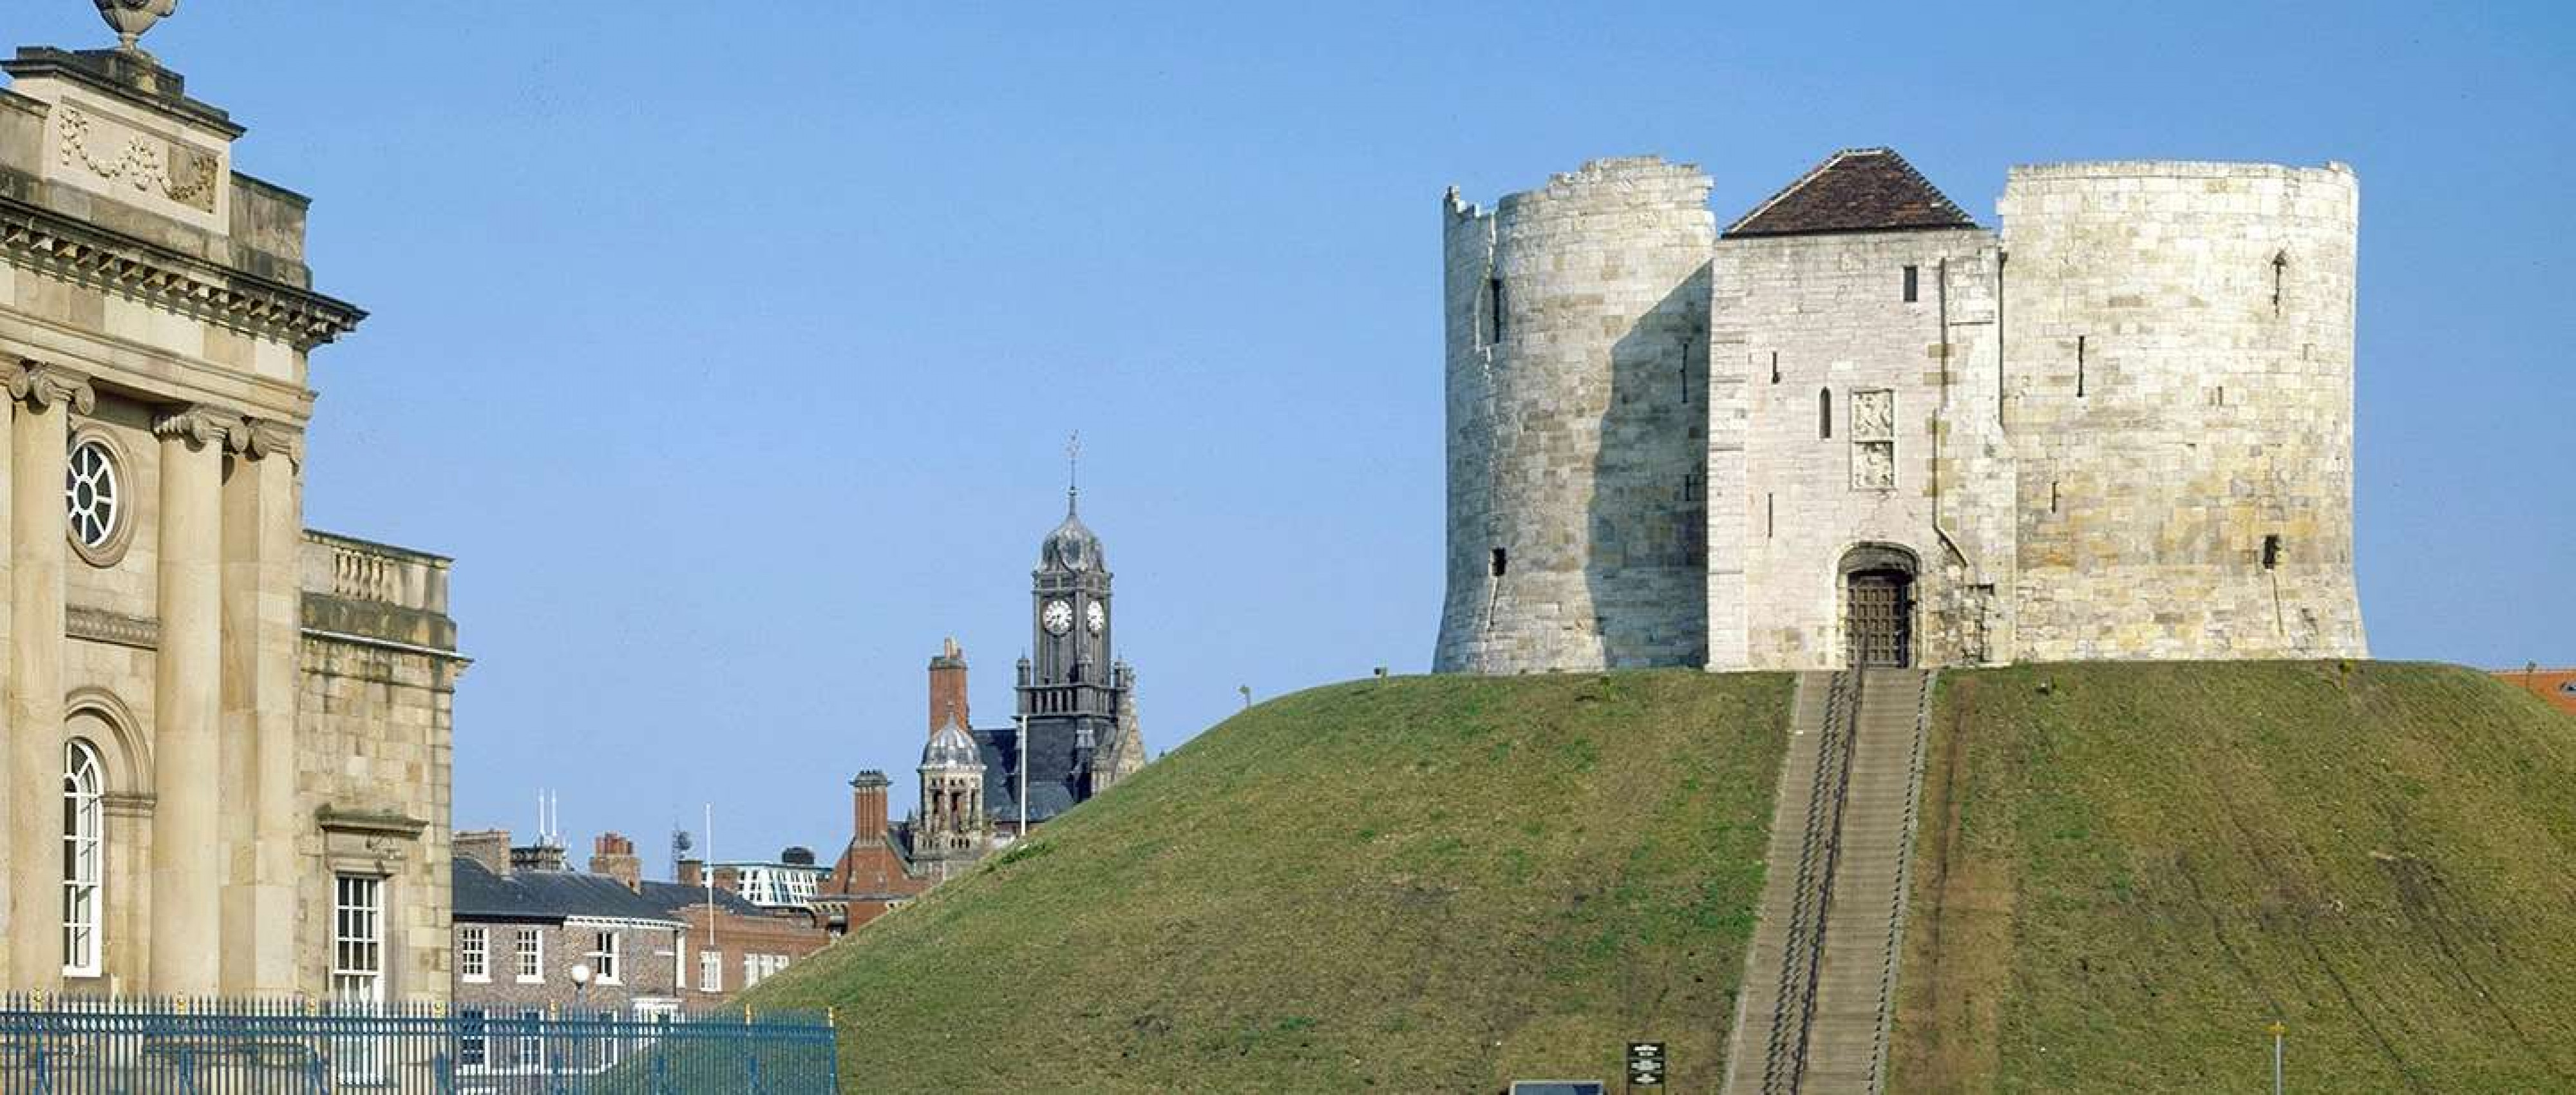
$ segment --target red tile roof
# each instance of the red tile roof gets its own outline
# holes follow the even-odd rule
[[[1891,148],[1869,148],[1838,151],[1729,227],[1725,236],[1759,236],[1976,227],[1972,220]]]

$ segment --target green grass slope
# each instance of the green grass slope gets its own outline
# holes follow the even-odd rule
[[[756,1007],[837,1007],[845,1090],[1496,1091],[1510,1077],[1617,1078],[1626,1040],[1669,1042],[1678,1090],[1715,1090],[1742,957],[1763,882],[1762,857],[1792,695],[1788,676],[1652,672],[1594,676],[1378,679],[1291,695],[1234,717],[1008,853],[760,986]]]
[[[2376,663],[2040,666],[1944,674],[1938,700],[1893,1048],[1894,1091],[2267,1091],[2272,1020],[2288,1025],[2288,1086],[2297,1091],[2576,1092],[2576,722],[2486,675],[2454,667]]]

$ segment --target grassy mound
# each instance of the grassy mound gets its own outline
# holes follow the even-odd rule
[[[2288,1026],[2288,1086],[2303,1091],[2576,1091],[2576,722],[2482,673],[2424,664],[2043,665],[1944,676],[1929,767],[1893,1053],[1894,1091],[2265,1091],[2272,1021]]]
[[[1788,676],[1651,672],[1595,676],[1380,679],[1309,691],[1263,705],[1224,723],[1008,853],[760,986],[758,1007],[838,1007],[845,1090],[1497,1091],[1509,1077],[1617,1079],[1625,1041],[1668,1042],[1678,1090],[1715,1090],[1741,961],[1763,882],[1762,855],[1790,707]]]

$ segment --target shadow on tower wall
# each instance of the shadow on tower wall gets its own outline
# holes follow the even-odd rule
[[[1588,521],[1589,545],[1584,570],[1604,665],[1613,668],[1704,665],[1707,645],[1706,548],[1708,502],[1705,490],[1710,269],[1704,263],[1645,314],[1612,346],[1609,400],[1603,416]]]

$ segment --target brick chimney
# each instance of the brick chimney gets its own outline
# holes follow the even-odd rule
[[[682,886],[697,888],[705,885],[705,860],[697,858],[682,858],[677,863],[677,882]]]
[[[952,637],[944,640],[942,653],[932,658],[929,664],[929,705],[926,735],[935,734],[952,707],[962,725],[972,727],[967,698],[967,665],[960,647]]]
[[[474,860],[496,875],[507,876],[511,870],[510,830],[504,829],[485,829],[455,832],[452,838],[452,855],[457,858]]]
[[[589,864],[589,872],[614,878],[632,891],[640,891],[641,862],[634,852],[632,840],[614,832],[606,832],[595,838],[594,851]]]
[[[890,781],[882,771],[868,770],[860,773],[851,783],[853,790],[853,844],[863,847],[873,846],[882,842],[888,832],[888,810],[887,789]]]

